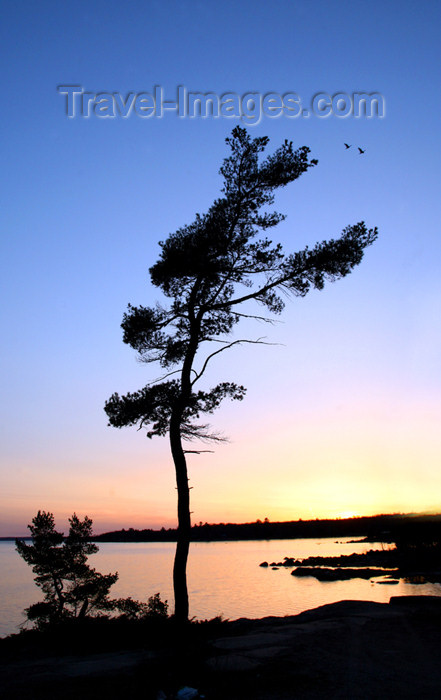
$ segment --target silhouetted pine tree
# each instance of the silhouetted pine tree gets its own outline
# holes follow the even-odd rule
[[[283,296],[304,297],[311,288],[322,289],[326,281],[334,281],[347,275],[361,262],[365,248],[373,243],[378,234],[376,229],[368,230],[363,222],[345,228],[339,238],[319,243],[312,248],[286,254],[280,245],[261,235],[284,219],[282,214],[267,209],[273,204],[275,191],[295,180],[318,162],[309,160],[309,148],[303,147],[295,151],[291,142],[285,141],[271,156],[260,158],[269,141],[267,137],[251,138],[245,129],[237,126],[226,140],[231,152],[219,170],[224,179],[221,197],[215,201],[206,214],[197,214],[193,222],[172,234],[162,243],[160,257],[150,270],[151,281],[168,299],[167,305],[129,307],[122,321],[123,340],[137,351],[144,362],[157,362],[166,372],[162,378],[148,384],[140,391],[121,396],[114,393],[104,406],[111,426],[118,427],[133,425],[146,429],[148,437],[168,435],[175,467],[178,495],[178,539],[173,572],[176,618],[185,621],[189,615],[186,570],[191,526],[186,453],[200,450],[184,450],[183,440],[218,441],[222,439],[200,420],[202,414],[212,413],[224,399],[243,400],[245,387],[225,380],[208,391],[198,387],[212,358],[237,344],[263,342],[247,339],[226,340],[242,317],[273,320],[250,313],[248,302],[255,302],[272,314],[279,314],[284,308]],[[207,349],[214,344],[218,347],[211,352]]]

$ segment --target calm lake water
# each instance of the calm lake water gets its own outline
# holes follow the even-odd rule
[[[310,577],[292,577],[290,568],[275,570],[258,567],[261,561],[281,561],[286,556],[301,558],[312,555],[324,556],[365,552],[369,549],[382,549],[380,544],[348,544],[346,539],[338,542],[331,538],[260,541],[197,543],[191,544],[188,572],[190,615],[199,619],[208,619],[220,614],[229,619],[242,617],[257,618],[270,615],[292,615],[314,607],[344,599],[370,600],[387,603],[392,595],[441,595],[441,584],[414,585],[403,582],[393,586],[381,585],[360,579],[338,582],[320,582]],[[100,551],[89,559],[93,566],[102,573],[119,571],[119,580],[111,590],[114,597],[131,596],[142,601],[157,592],[172,604],[172,568],[175,543],[99,543]],[[23,608],[43,597],[34,583],[32,571],[17,554],[13,542],[0,542],[0,636],[16,632],[23,619]]]

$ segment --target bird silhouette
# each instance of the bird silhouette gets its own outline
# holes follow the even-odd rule
[[[358,148],[360,154],[364,154],[365,152],[365,150],[364,150],[359,147]]]
[[[348,149],[352,146],[347,144],[347,143],[344,143],[344,144],[347,150]]]

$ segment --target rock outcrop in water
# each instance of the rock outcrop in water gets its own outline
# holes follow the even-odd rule
[[[397,569],[381,569],[365,568],[361,567],[357,568],[353,568],[337,567],[333,569],[329,568],[300,566],[290,573],[294,576],[311,576],[321,581],[335,581],[348,580],[354,578],[368,579],[387,575],[396,577],[399,573]]]
[[[258,565],[264,568],[269,567],[296,567],[296,571],[292,575],[314,575],[310,573],[306,573],[306,570],[311,571],[317,568],[321,572],[326,571],[343,570],[347,573],[354,572],[358,574],[363,571],[367,572],[361,577],[370,578],[366,573],[373,570],[375,575],[381,575],[385,573],[396,573],[398,564],[396,552],[392,550],[371,550],[362,554],[353,553],[349,555],[331,556],[326,557],[322,556],[311,556],[304,559],[296,559],[292,557],[285,557],[283,561],[276,562],[274,561],[269,564],[265,561]],[[340,575],[336,576],[333,580],[345,578],[352,578],[352,575],[343,576],[343,571],[340,571]],[[323,576],[322,580],[332,580],[326,579]]]
[[[273,569],[284,567],[295,567],[292,576],[312,576],[321,581],[338,581],[356,578],[369,579],[382,576],[395,577],[406,577],[406,579],[412,579],[414,583],[435,582],[441,582],[441,570],[425,569],[420,570],[403,568],[399,553],[396,548],[388,550],[370,550],[366,553],[335,556],[311,556],[301,560],[286,556],[282,562],[263,562],[259,565],[264,568],[269,566]],[[391,579],[381,583],[397,583]]]

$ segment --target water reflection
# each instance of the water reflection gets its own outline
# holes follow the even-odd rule
[[[372,549],[381,549],[381,544],[347,543],[348,539],[337,542],[330,538],[318,539],[230,542],[192,543],[190,553],[188,579],[190,599],[190,615],[199,619],[210,618],[222,613],[227,618],[293,615],[307,609],[344,599],[356,599],[388,602],[391,595],[441,595],[441,585],[401,581],[393,586],[379,585],[371,580],[353,579],[348,581],[320,582],[313,578],[290,576],[292,568],[281,568],[276,571],[258,566],[261,561],[281,561],[285,556],[299,558],[310,556],[337,556],[341,554],[362,553]],[[91,558],[91,564],[104,573],[119,571],[119,580],[112,590],[112,596],[129,596],[146,600],[148,596],[160,591],[162,597],[172,603],[172,568],[175,543],[100,543],[100,552]],[[1,542],[0,547],[0,566],[2,573],[0,588],[0,635],[16,631],[23,618],[21,614],[22,609],[41,598],[40,593],[33,581],[32,571],[16,553],[12,542]]]

